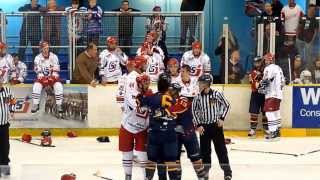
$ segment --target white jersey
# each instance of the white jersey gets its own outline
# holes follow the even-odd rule
[[[99,75],[102,76],[102,80],[106,82],[114,82],[118,81],[122,74],[122,72],[120,64],[125,65],[128,59],[127,55],[125,53],[121,52],[115,52],[117,51],[112,52],[107,49],[105,49],[105,50],[101,52],[99,56],[100,62],[99,71]]]
[[[0,57],[0,76],[3,77],[3,83],[8,83],[12,72],[15,70],[15,66],[14,65],[12,56],[9,54],[4,55],[6,56]]]
[[[283,8],[281,12],[281,15],[285,22],[284,21],[284,26],[286,35],[288,35],[295,36],[296,34],[299,23],[300,17],[304,16],[303,15],[303,12],[300,6],[296,4],[296,6],[292,8],[288,6],[288,5]]]
[[[123,118],[121,123],[122,127],[126,129],[128,131],[135,134],[140,132],[146,130],[148,126],[148,113],[147,109],[143,110],[137,107],[136,100],[136,96],[139,94],[137,85],[136,80],[136,79],[139,75],[136,71],[132,71],[127,75],[125,85],[124,103],[124,107]]]
[[[283,88],[285,84],[285,80],[282,69],[281,70],[280,66],[273,64],[269,64],[271,65],[266,66],[264,70],[264,73],[263,80],[269,80],[270,82],[268,86],[267,88],[266,86],[266,92],[265,97],[266,99],[271,98],[283,99]]]
[[[124,103],[125,87],[125,83],[128,75],[126,74],[124,74],[119,78],[118,83],[116,95],[116,100],[117,102],[120,106],[122,108],[124,107]]]
[[[18,80],[22,83],[23,83],[27,75],[27,68],[26,64],[20,61],[15,65],[15,70],[12,72],[11,79],[13,78],[17,78],[17,80]]]
[[[59,71],[60,73],[60,67],[58,58],[54,53],[50,52],[50,54],[48,58],[45,58],[41,53],[35,57],[34,64],[34,70],[38,76],[40,74],[46,76],[51,76],[54,72],[57,76]]]
[[[160,74],[164,72],[165,68],[162,57],[157,53],[153,53],[153,55],[151,56],[147,56],[147,66],[146,73],[150,78],[151,82],[157,82]]]
[[[198,78],[203,74],[207,72],[211,74],[211,64],[210,59],[208,55],[202,52],[200,56],[199,57],[195,57],[193,54],[192,50],[185,52],[181,60],[181,66],[179,67],[182,67],[182,65],[189,65],[191,69],[191,71],[190,75]]]
[[[181,78],[181,76],[178,80],[178,82],[182,88],[181,91],[180,95],[186,97],[194,97],[198,95],[199,91],[199,87],[197,83],[198,82],[196,77],[190,77],[190,81],[188,82],[183,82]]]
[[[179,83],[180,78],[180,74],[177,76],[171,76],[171,83]]]

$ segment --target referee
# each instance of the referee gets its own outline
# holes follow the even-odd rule
[[[10,162],[9,157],[9,150],[10,146],[9,141],[9,129],[10,123],[8,119],[13,118],[15,107],[15,99],[13,94],[12,93],[10,88],[3,86],[4,81],[3,77],[0,77],[0,178],[3,174],[3,176],[8,176],[10,175],[10,171],[9,162]]]
[[[224,120],[229,110],[230,105],[222,93],[210,88],[212,80],[211,75],[205,74],[198,78],[200,94],[194,98],[192,105],[192,111],[195,124],[200,135],[200,149],[203,162],[205,164],[205,168],[207,172],[207,176],[206,179],[209,179],[209,171],[211,167],[211,141],[213,141],[216,153],[217,154],[220,166],[224,172],[224,180],[232,180],[232,171],[230,167],[229,161],[228,154],[225,143],[223,127]]]

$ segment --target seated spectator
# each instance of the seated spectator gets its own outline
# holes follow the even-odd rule
[[[26,47],[30,41],[31,46],[38,46],[39,43],[41,39],[41,25],[40,18],[41,18],[40,14],[34,13],[30,13],[32,14],[24,14],[23,19],[23,20],[20,32],[20,42],[19,55],[20,57],[24,62],[25,58],[25,53]],[[37,0],[31,0],[30,4],[26,4],[18,9],[19,12],[35,12],[40,10],[41,6],[37,2]],[[39,53],[38,48],[34,47],[32,49],[33,55],[33,59]],[[32,26],[32,28],[29,27]]]
[[[75,67],[73,74],[73,83],[78,84],[89,84],[94,87],[97,85],[96,77],[95,74],[98,67],[98,62],[99,64],[97,53],[98,52],[97,47],[94,43],[89,43],[89,44],[84,52],[83,52],[77,57]]]
[[[23,83],[27,75],[27,68],[26,64],[21,61],[20,60],[19,55],[14,53],[13,55],[12,53],[13,60],[15,67],[14,71],[12,72],[11,77],[10,83],[13,85]]]
[[[310,71],[306,69],[302,71],[299,77],[299,78],[296,79],[292,82],[295,84],[312,84],[312,75]]]
[[[102,34],[102,20],[103,12],[102,8],[98,5],[97,4],[97,0],[88,0],[89,7],[88,5],[87,10],[88,14],[87,18],[88,22],[86,31],[87,33],[87,43],[94,42],[94,44],[99,45],[99,37],[101,32]]]
[[[182,57],[180,64],[181,68],[184,65],[189,65],[191,69],[190,75],[193,77],[199,78],[201,75],[206,74],[206,73],[211,75],[211,62],[209,57],[202,49],[202,45],[200,41],[196,41],[192,43],[192,50],[185,52]]]
[[[157,82],[159,75],[164,72],[165,68],[164,63],[163,64],[164,57],[162,49],[158,46],[154,44],[158,36],[156,32],[152,31],[147,35],[146,40],[142,46],[138,49],[137,54],[138,56],[143,55],[147,60],[147,65],[146,74],[150,76],[151,83],[152,82]]]
[[[156,41],[157,43],[163,51],[165,56],[164,61],[165,66],[166,66],[168,59],[168,53],[165,41],[166,41],[167,22],[165,17],[160,14],[161,12],[161,7],[159,6],[155,6],[153,9],[154,14],[153,15],[153,16],[147,18],[145,27],[146,27],[147,34],[148,33],[152,31],[154,31],[158,33],[158,38]]]
[[[293,65],[294,67],[293,66],[292,77],[293,81],[297,80],[295,79],[300,79],[300,75],[301,73],[304,69],[303,63],[300,55],[296,55],[295,58]]]
[[[312,4],[309,5],[309,6],[307,15],[304,16],[300,18],[298,32],[296,43],[299,53],[303,58],[303,59],[306,63],[308,65],[312,64],[312,59],[313,43],[317,35],[317,34],[319,27],[319,23],[315,16],[316,10],[316,6]]]
[[[311,72],[313,81],[316,84],[320,84],[320,57],[318,57],[314,62],[314,64],[309,68]]]
[[[126,54],[118,47],[118,42],[116,38],[114,37],[108,37],[106,41],[107,45],[107,49],[103,50],[100,54],[99,57],[100,61],[99,66],[99,76],[101,77],[101,81],[102,85],[117,83],[122,74],[121,65],[125,66],[127,62],[128,58]]]
[[[228,64],[228,83],[231,84],[241,84],[241,80],[244,78],[245,74],[244,70],[241,64],[240,63],[240,54],[239,50],[235,50],[231,53],[231,57]]]

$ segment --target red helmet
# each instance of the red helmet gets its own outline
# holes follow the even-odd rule
[[[150,77],[146,74],[142,73],[144,74],[139,75],[136,79],[137,84],[150,84]]]
[[[0,41],[0,49],[3,49],[7,47],[7,45],[5,43]]]
[[[194,41],[192,44],[192,49],[202,49],[202,45],[200,41]]]
[[[49,44],[47,41],[40,41],[39,46],[39,47],[41,50],[46,47],[50,45]]]
[[[61,180],[76,180],[76,175],[72,173],[70,174],[65,174],[61,176]]]
[[[134,65],[135,63],[135,68],[141,68],[147,63],[147,59],[143,56],[136,56],[134,62],[135,60]]]
[[[108,45],[116,45],[118,43],[116,38],[112,36],[108,36],[110,37],[107,37],[106,41]]]
[[[22,140],[21,138],[22,142],[30,143],[32,139],[32,136],[30,134],[24,133],[22,136]]]
[[[177,59],[175,58],[170,58],[168,62],[167,61],[167,65],[179,65],[179,63]]]

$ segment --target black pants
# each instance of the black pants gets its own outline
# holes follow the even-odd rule
[[[190,45],[194,42],[196,38],[195,36],[198,19],[196,16],[192,15],[182,15],[181,18],[181,32],[180,45],[186,45],[186,42],[188,30],[189,30],[189,40],[188,45]]]
[[[29,32],[22,29],[20,33],[20,46],[27,46],[29,41],[31,45],[32,46],[38,46],[41,40],[41,31],[39,30],[35,30],[35,32]],[[25,55],[26,47],[20,47],[19,50],[19,56],[23,62],[24,60],[25,62]],[[32,48],[33,56],[33,60],[39,53],[39,48],[35,47]]]
[[[232,172],[230,167],[227,149],[225,143],[224,133],[223,128],[219,127],[215,124],[212,124],[208,125],[204,125],[204,133],[200,138],[200,150],[203,162],[204,163],[206,168],[209,169],[211,168],[211,151],[212,153],[211,146],[211,140],[214,144],[214,146],[219,162],[220,166],[224,172],[225,177],[226,176],[231,176]]]
[[[9,151],[10,147],[9,140],[9,124],[5,125],[0,125],[0,166],[3,165],[8,165],[9,161],[10,163],[9,156]]]
[[[132,35],[120,35],[119,33],[119,45],[122,46],[132,46]],[[124,47],[126,48],[122,48],[123,52],[128,56],[130,56],[130,47]]]

